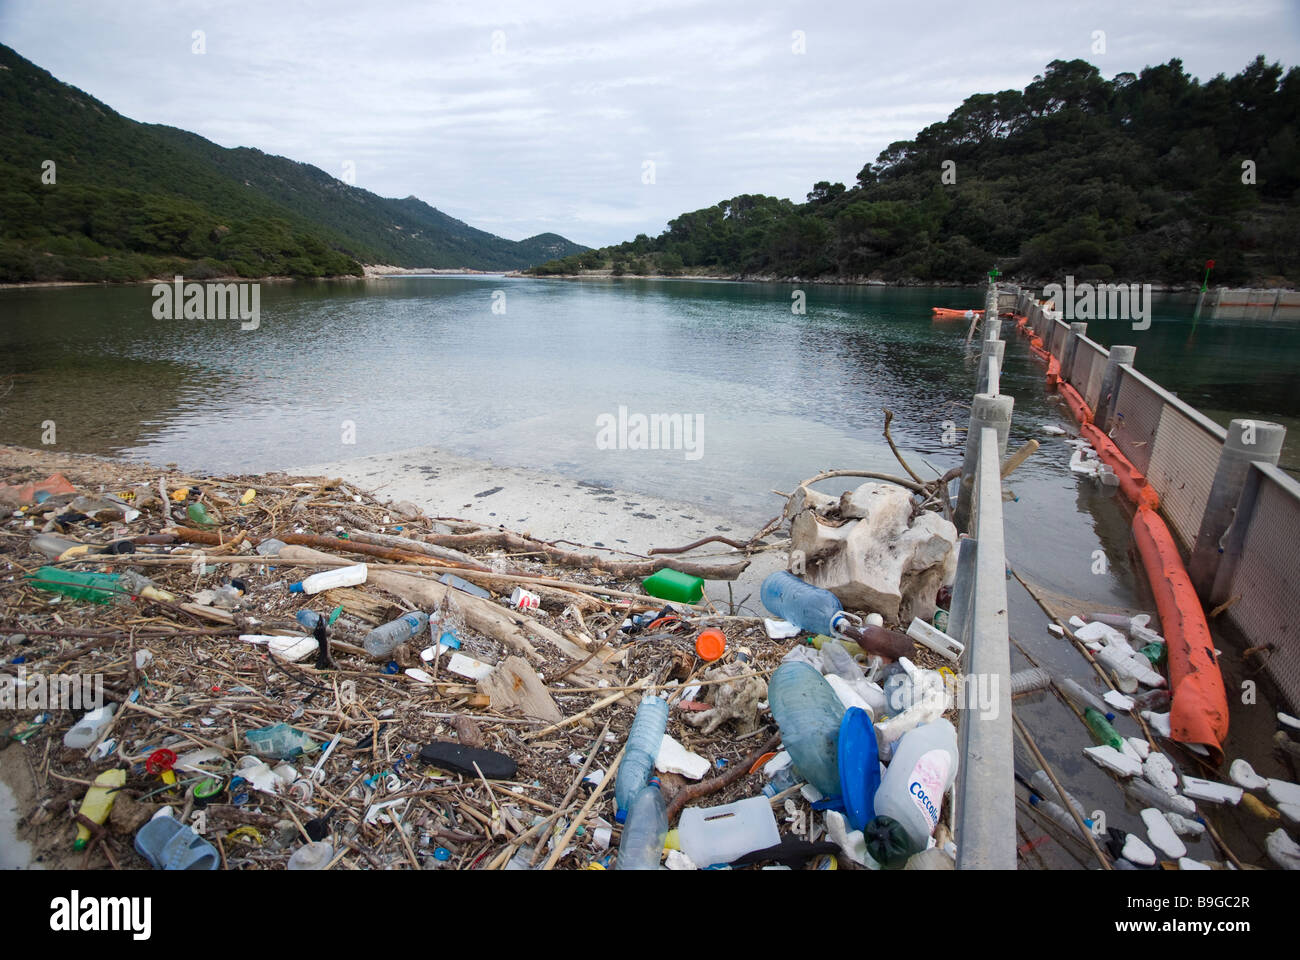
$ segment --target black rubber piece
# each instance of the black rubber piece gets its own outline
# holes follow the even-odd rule
[[[787,837],[779,844],[750,853],[732,862],[732,866],[743,866],[766,862],[773,862],[792,867],[801,866],[815,856],[840,853],[838,845],[832,842],[822,842],[814,843]]]
[[[517,770],[517,762],[509,756],[492,750],[473,748],[449,741],[435,741],[422,748],[420,755],[421,759],[443,770],[477,776],[474,764],[477,763],[485,778],[504,780],[513,779]]]

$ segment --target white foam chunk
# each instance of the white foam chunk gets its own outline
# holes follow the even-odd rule
[[[1261,790],[1266,788],[1269,783],[1268,779],[1260,776],[1255,772],[1249,762],[1243,759],[1236,759],[1231,764],[1229,770],[1229,777],[1234,784],[1248,790]]]
[[[1124,712],[1131,712],[1134,705],[1133,699],[1116,690],[1108,690],[1104,693],[1102,698],[1106,704],[1117,710]]]
[[[1087,622],[1076,615],[1075,616],[1071,616],[1068,622],[1072,628],[1076,630],[1085,626]]]
[[[446,666],[449,671],[458,675],[477,680],[484,679],[494,671],[495,667],[459,653],[454,653]]]
[[[709,770],[711,765],[707,759],[687,750],[674,738],[668,734],[664,734],[655,763],[655,769],[662,773],[675,773],[692,780],[700,780]]]
[[[1284,829],[1279,828],[1266,837],[1266,849],[1271,860],[1281,868],[1287,870],[1295,870],[1300,869],[1300,846],[1291,840]]]
[[[1175,859],[1185,856],[1187,852],[1186,846],[1179,838],[1169,822],[1160,811],[1154,808],[1147,808],[1141,811],[1141,817],[1147,829],[1148,838],[1154,846],[1167,856]]]
[[[1153,866],[1157,860],[1156,853],[1135,834],[1129,833],[1126,838],[1122,851],[1123,858],[1141,866]]]
[[[774,639],[786,639],[794,637],[798,635],[800,631],[798,627],[784,620],[776,620],[765,618],[764,625],[769,638]]]
[[[1279,803],[1277,808],[1287,822],[1293,827],[1300,825],[1300,805],[1285,803]]]
[[[1145,761],[1150,754],[1150,746],[1146,740],[1139,737],[1128,737],[1125,742],[1134,750],[1140,760]]]
[[[1212,868],[1206,864],[1200,861],[1186,857],[1181,857],[1178,861],[1179,870],[1211,870]]]
[[[1065,633],[1064,628],[1054,622],[1047,625],[1050,632],[1059,637],[1063,637]]]
[[[1300,785],[1278,779],[1267,779],[1266,784],[1268,796],[1276,804],[1300,805]]]
[[[1282,712],[1277,712],[1277,719],[1279,723],[1296,731],[1300,731],[1300,719]]]
[[[1162,714],[1143,710],[1140,715],[1153,729],[1157,733],[1161,736],[1167,738],[1171,738],[1170,714],[1166,712]]]
[[[1091,621],[1074,631],[1076,638],[1082,641],[1099,641],[1111,644],[1121,644],[1128,645],[1125,636],[1114,628],[1100,621]]]
[[[1142,772],[1146,780],[1158,788],[1171,795],[1177,794],[1178,778],[1172,764],[1165,755],[1157,753],[1151,753],[1142,765]]]
[[[1184,775],[1183,780],[1183,794],[1195,800],[1216,803],[1227,803],[1234,805],[1239,803],[1244,791],[1239,787]]]
[[[1131,777],[1142,773],[1143,765],[1139,762],[1107,745],[1103,745],[1087,748],[1083,751],[1101,766],[1114,772],[1123,777]]]
[[[1121,746],[1123,754],[1140,763],[1145,759],[1145,755],[1138,752],[1137,748],[1133,744],[1130,738],[1121,738]]]

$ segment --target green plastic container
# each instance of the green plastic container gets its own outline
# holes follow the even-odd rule
[[[1139,652],[1144,656],[1155,666],[1159,666],[1164,664],[1166,659],[1166,644],[1154,642],[1143,647]]]
[[[704,579],[669,569],[663,569],[642,581],[642,587],[646,593],[657,598],[684,603],[693,604],[700,600],[703,595]]]
[[[105,604],[117,599],[124,599],[127,593],[120,584],[120,575],[76,571],[47,566],[26,577],[35,589],[57,593],[75,599]]]
[[[1085,708],[1084,715],[1085,721],[1094,737],[1099,743],[1108,745],[1123,753],[1123,741],[1119,734],[1100,712],[1090,706]]]

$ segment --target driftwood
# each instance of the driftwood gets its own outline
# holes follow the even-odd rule
[[[779,731],[770,736],[765,742],[742,761],[733,765],[730,770],[720,776],[689,785],[678,791],[669,804],[667,810],[668,819],[670,823],[687,804],[702,797],[716,793],[748,773],[757,760],[767,753],[775,749],[781,741],[781,736]]]
[[[424,553],[395,549],[333,537],[305,534],[287,533],[274,537],[287,544],[353,553],[410,564],[447,566],[466,569],[483,569],[482,565],[475,562],[471,565],[458,561],[434,558]],[[217,546],[224,546],[231,543],[216,532],[195,530],[185,527],[167,528],[166,533],[175,535],[177,539],[183,542]]]
[[[391,572],[371,564],[368,571],[367,584],[394,594],[409,603],[427,610],[438,609],[450,592],[456,608],[464,615],[467,625],[494,638],[516,652],[533,660],[541,660],[540,655],[529,639],[529,634],[550,643],[569,657],[581,660],[589,652],[552,630],[523,615],[503,609],[500,605],[468,594],[434,580],[407,573]],[[278,556],[281,561],[334,559],[325,554],[302,546],[286,546]],[[603,673],[590,664],[584,671],[588,676],[600,677]]]
[[[490,696],[493,709],[499,711],[517,708],[523,716],[553,722],[561,720],[563,716],[555,702],[546,690],[533,667],[520,657],[509,657],[499,664],[494,672],[478,682],[478,689]]]
[[[349,533],[350,539],[355,542],[389,548],[410,553],[420,553],[472,569],[487,571],[493,569],[475,558],[456,550],[408,537],[374,533],[355,529]]]
[[[458,548],[499,549],[517,553],[531,553],[543,556],[551,562],[567,566],[600,570],[614,576],[633,578],[647,577],[662,569],[670,569],[711,580],[736,580],[749,565],[749,560],[714,563],[663,557],[646,560],[618,561],[606,556],[563,549],[541,541],[508,531],[501,530],[464,534],[425,534],[421,539],[440,546]]]

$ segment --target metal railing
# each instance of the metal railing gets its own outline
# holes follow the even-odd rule
[[[1300,584],[1300,483],[1275,467],[1286,430],[1276,424],[1236,419],[1227,430],[1136,370],[1132,363],[1133,347],[1116,347],[1111,352],[1083,336],[1076,336],[1071,368],[1063,366],[1071,338],[1070,327],[1022,290],[1016,308],[1051,353],[1063,362],[1061,377],[1079,391],[1095,414],[1096,422],[1146,478],[1160,498],[1160,510],[1188,560],[1188,569],[1203,602],[1212,607],[1232,600],[1222,617],[1253,644],[1272,643],[1264,668],[1293,712],[1300,708],[1300,643],[1295,626],[1292,600]]]
[[[959,529],[965,525],[968,535],[960,540],[949,625],[950,633],[964,644],[967,684],[974,683],[990,695],[973,706],[968,697],[959,728],[960,763],[956,788],[954,817],[958,869],[1015,869],[1016,861],[1014,775],[1010,686],[1010,670],[1001,473],[1012,409],[1011,399],[1000,394],[1001,347],[989,346],[998,341],[998,289],[991,284],[987,298],[979,380],[984,389],[974,397],[960,485],[957,515]]]

